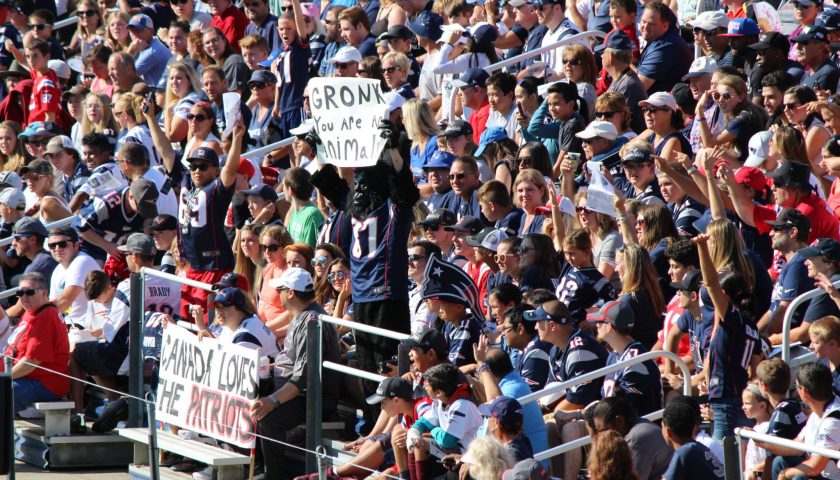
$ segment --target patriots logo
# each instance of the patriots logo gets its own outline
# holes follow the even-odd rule
[[[478,288],[472,278],[465,271],[454,264],[443,260],[439,255],[432,255],[427,262],[425,273],[426,279],[423,292],[423,298],[437,298],[457,302],[467,302],[472,313],[482,324],[485,320],[480,304]]]

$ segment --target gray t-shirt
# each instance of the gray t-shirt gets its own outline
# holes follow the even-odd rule
[[[601,262],[606,262],[613,266],[616,266],[616,253],[619,248],[623,246],[623,238],[616,229],[607,233],[598,245],[594,249],[594,264],[597,268]],[[616,270],[609,280],[615,291],[621,291],[621,284]]]
[[[616,78],[607,90],[616,92],[625,97],[631,114],[630,125],[631,129],[637,133],[643,132],[646,127],[639,102],[648,98],[647,93],[637,74],[629,69]]]
[[[674,450],[665,442],[660,427],[646,419],[639,419],[636,423],[624,437],[628,444],[633,456],[637,474],[641,480],[659,480],[668,467]]]

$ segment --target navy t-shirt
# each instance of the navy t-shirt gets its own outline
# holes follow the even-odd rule
[[[555,284],[552,278],[544,272],[537,266],[531,266],[523,272],[520,282],[519,288],[522,292],[538,289],[546,289],[554,291],[555,287]]]
[[[481,334],[482,325],[473,315],[469,315],[457,325],[447,322],[444,328],[444,335],[449,346],[448,358],[451,363],[456,366],[460,366],[475,363],[473,347],[478,341]]]
[[[537,334],[521,352],[518,371],[517,373],[524,379],[533,392],[544,388],[549,372],[549,357],[552,346],[548,343],[541,341]]]
[[[608,354],[606,350],[597,340],[587,333],[579,329],[572,333],[566,346],[562,350],[555,345],[551,348],[550,356],[551,360],[549,381],[562,382],[602,368],[606,365]],[[600,395],[603,384],[603,377],[590,382],[570,387],[566,393],[566,399],[570,402],[582,405],[587,405],[592,402],[600,399]]]
[[[814,280],[808,277],[807,270],[804,257],[797,253],[786,263],[780,272],[771,296],[771,305],[770,310],[775,311],[781,301],[791,302],[800,295],[814,288]],[[802,305],[794,312],[792,326],[796,327],[801,324],[803,318],[808,307],[808,303]]]
[[[752,136],[759,131],[763,130],[764,126],[753,120],[753,119],[746,110],[741,112],[725,126],[725,130],[736,137],[734,143],[740,153],[739,161],[744,162],[749,154],[749,149],[748,145]]]
[[[522,217],[526,214],[523,210],[518,208],[514,208],[503,218],[495,222],[495,228],[506,229],[510,230],[512,232],[518,232],[522,221]]]
[[[761,351],[761,342],[757,331],[753,325],[749,324],[740,311],[730,304],[716,331],[710,333],[708,383],[709,381],[709,397],[712,402],[740,401],[742,391],[746,386],[748,378],[747,370],[753,354]]]
[[[837,89],[838,84],[838,80],[840,80],[840,71],[829,59],[818,69],[810,74],[805,76],[802,81],[802,85],[807,86],[813,89],[818,88],[822,90],[829,90],[833,92]]]
[[[712,452],[705,446],[695,441],[692,441],[682,445],[675,450],[668,468],[662,477],[668,480],[701,480],[724,479],[724,468]]]
[[[363,58],[367,56],[377,56],[376,48],[375,43],[377,38],[370,33],[362,42],[357,48]]]
[[[810,301],[802,319],[804,322],[811,323],[823,317],[831,315],[836,316],[840,316],[840,310],[834,301],[828,294],[821,294]],[[840,280],[840,274],[835,274],[829,279],[833,283]]]
[[[709,334],[713,324],[709,322],[698,319],[692,311],[685,309],[677,320],[677,327],[681,331],[689,334],[691,352],[695,367],[696,372],[702,372],[704,365],[704,360],[708,347]],[[709,321],[713,321],[713,317],[709,317]]]
[[[636,340],[649,349],[655,344],[658,338],[658,331],[662,325],[662,312],[654,312],[652,305],[648,297],[641,292],[636,292],[632,293],[625,293],[618,299],[624,304],[632,310],[635,314],[635,323],[630,335]]]
[[[677,27],[672,27],[665,35],[649,43],[641,53],[638,69],[639,74],[655,80],[652,86],[648,89],[648,93],[661,92],[670,92],[676,83],[681,82],[682,76],[688,72],[693,56],[685,42],[679,34]]]

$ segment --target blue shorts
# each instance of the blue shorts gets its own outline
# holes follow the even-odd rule
[[[51,402],[61,400],[43,385],[39,380],[24,378],[12,379],[12,385],[14,400],[14,411],[16,414],[35,403],[42,402]]]

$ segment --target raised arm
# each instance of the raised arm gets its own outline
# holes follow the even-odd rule
[[[154,102],[149,102],[144,99],[143,108],[143,112],[153,140],[156,149],[161,156],[162,162],[168,172],[171,173],[174,171],[176,154],[171,145],[171,141],[166,135],[158,124],[155,118],[155,107]]]
[[[703,279],[705,285],[714,305],[715,313],[714,327],[715,331],[729,308],[729,300],[725,293],[722,289],[717,272],[712,261],[708,245],[709,234],[700,234],[691,240],[698,246],[699,257]]]
[[[240,119],[234,128],[233,133],[233,137],[231,141],[231,145],[226,163],[221,172],[220,178],[224,186],[229,188],[234,185],[236,173],[239,167],[241,161],[242,145],[246,128]]]

